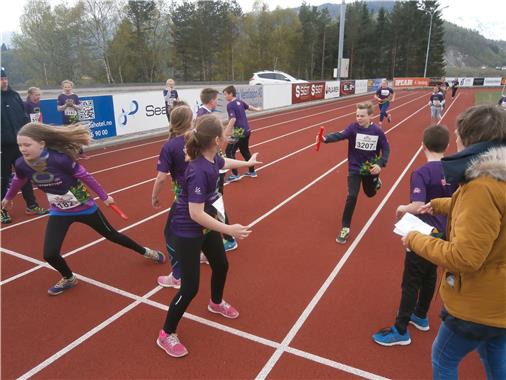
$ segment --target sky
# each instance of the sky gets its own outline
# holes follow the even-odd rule
[[[460,26],[477,30],[483,35],[488,38],[506,40],[506,22],[504,19],[504,0],[483,0],[478,3],[474,0],[440,0],[441,7],[448,6],[443,12],[443,18]],[[4,1],[2,3],[2,20],[0,24],[0,32],[10,32],[14,31],[19,32],[19,19],[23,11],[24,4],[30,0]],[[303,0],[264,0],[264,2],[269,4],[270,9],[274,9],[277,5],[283,8],[290,8],[300,6]],[[254,0],[237,0],[244,12],[251,12],[254,3]],[[308,5],[318,5],[326,3],[339,3],[342,1],[330,0],[305,0]],[[53,4],[58,4],[62,0],[49,0]],[[346,0],[347,3],[354,2],[351,0]]]

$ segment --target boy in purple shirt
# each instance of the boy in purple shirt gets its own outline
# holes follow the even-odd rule
[[[388,83],[386,80],[382,80],[380,87],[376,92],[374,97],[378,102],[380,110],[380,118],[379,125],[382,126],[383,121],[386,116],[388,122],[391,122],[391,114],[387,113],[389,107],[391,102],[395,101],[395,96],[394,92],[392,88],[388,87]]]
[[[16,161],[15,168],[16,174],[9,189],[2,202],[2,207],[6,207],[14,198],[19,189],[29,181],[33,182],[39,189],[46,193],[50,204],[50,211],[44,241],[44,258],[63,278],[47,290],[49,295],[57,295],[77,285],[77,279],[61,255],[60,250],[69,227],[75,222],[86,224],[109,240],[133,250],[147,258],[162,264],[166,258],[158,251],[143,247],[125,235],[118,232],[111,226],[90,195],[85,185],[92,189],[107,206],[114,204],[114,199],[110,197],[94,178],[76,161],[81,145],[88,144],[91,138],[88,130],[85,126],[77,125],[62,128],[34,123],[28,123],[18,132],[17,140],[22,156]]]
[[[231,158],[235,158],[235,154],[238,148],[245,160],[249,160],[251,156],[249,148],[250,129],[245,111],[248,109],[252,111],[259,111],[262,109],[251,106],[244,102],[236,98],[236,90],[234,86],[228,86],[223,91],[225,98],[229,103],[227,105],[227,111],[229,118],[229,123],[226,129],[228,131],[232,131],[226,150],[226,157]],[[228,177],[227,182],[233,182],[241,179],[236,169],[232,169],[232,175]],[[253,167],[249,167],[248,171],[243,175],[256,178],[257,174]]]
[[[197,111],[196,118],[203,116],[207,114],[211,114],[216,109],[218,102],[218,97],[219,91],[212,88],[205,88],[201,91],[200,98],[202,104]]]
[[[437,266],[411,251],[407,251],[405,257],[401,299],[395,325],[389,328],[383,329],[373,335],[373,340],[377,343],[384,346],[401,345],[407,345],[411,343],[410,335],[407,329],[408,323],[412,324],[418,329],[424,331],[430,330],[427,315],[434,292],[437,279]],[[419,208],[435,198],[448,197],[455,191],[456,187],[445,182],[441,160],[449,142],[449,133],[446,127],[439,125],[434,125],[424,130],[423,140],[424,152],[427,159],[427,163],[412,173],[410,185],[410,203],[406,205],[400,205],[397,209],[397,218],[400,219],[405,212],[417,214]],[[446,227],[446,217],[440,215],[418,214],[419,218],[428,224],[435,227],[434,235],[443,238]]]
[[[78,96],[72,92],[73,88],[73,82],[69,80],[63,80],[62,85],[63,93],[58,96],[57,103],[57,110],[62,113],[62,119],[63,125],[67,125],[79,122],[78,112],[80,109],[80,101]]]
[[[223,224],[224,212],[223,199],[216,189],[220,169],[250,166],[257,164],[255,153],[248,162],[224,158],[218,154],[220,147],[224,141],[223,128],[220,119],[210,115],[206,115],[197,119],[195,128],[186,134],[186,148],[190,161],[186,170],[182,191],[174,206],[174,210],[170,223],[171,230],[174,234],[174,245],[176,257],[181,264],[182,273],[180,290],[171,301],[163,328],[159,333],[156,343],[170,356],[181,357],[189,354],[186,348],[179,340],[176,331],[179,322],[199,288],[200,266],[199,258],[201,250],[207,256],[212,271],[211,280],[211,298],[207,307],[209,311],[233,319],[239,317],[239,312],[232,306],[223,300],[223,295],[228,268],[228,263],[220,233],[227,233],[237,238],[246,238],[251,232],[248,227],[239,224],[229,225]]]
[[[348,139],[348,165],[349,169],[348,180],[348,194],[342,218],[342,228],[335,241],[341,244],[345,244],[349,237],[352,217],[356,205],[361,182],[365,193],[369,197],[374,197],[381,186],[381,182],[379,176],[382,167],[386,166],[389,156],[390,150],[388,142],[382,129],[371,121],[373,110],[373,106],[371,102],[357,103],[356,118],[357,122],[351,124],[343,131],[330,134],[323,137],[323,143],[329,143]]]

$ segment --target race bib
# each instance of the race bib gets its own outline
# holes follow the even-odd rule
[[[377,145],[379,136],[375,135],[370,135],[357,133],[356,138],[355,149],[363,150],[368,151],[374,151],[377,149]]]
[[[28,114],[30,115],[30,121],[33,122],[41,122],[41,116],[40,112],[36,112],[38,113],[32,113]]]
[[[73,193],[69,191],[65,194],[61,195],[46,193],[49,203],[54,206],[60,209],[64,210],[73,208],[81,205],[81,204]]]
[[[435,99],[434,101],[433,99],[433,103],[432,101],[434,107],[440,107],[441,103],[439,100]]]
[[[217,215],[219,220],[222,222],[225,222],[225,211],[223,199],[221,196],[211,205],[217,210],[218,215]]]
[[[71,107],[67,107],[66,109],[65,107],[64,114],[67,116],[75,116],[77,115],[77,111],[73,108]]]
[[[381,95],[385,97],[388,97],[390,95],[390,91],[388,90],[381,90]]]

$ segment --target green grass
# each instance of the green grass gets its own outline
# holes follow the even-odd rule
[[[497,92],[479,92],[475,93],[475,105],[487,104],[491,104],[496,105],[499,100],[502,96],[500,91],[495,91]]]

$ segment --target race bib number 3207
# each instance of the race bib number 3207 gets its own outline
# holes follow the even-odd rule
[[[379,136],[375,135],[370,135],[357,133],[356,138],[355,148],[361,150],[370,151],[374,151],[377,149],[377,145]]]

